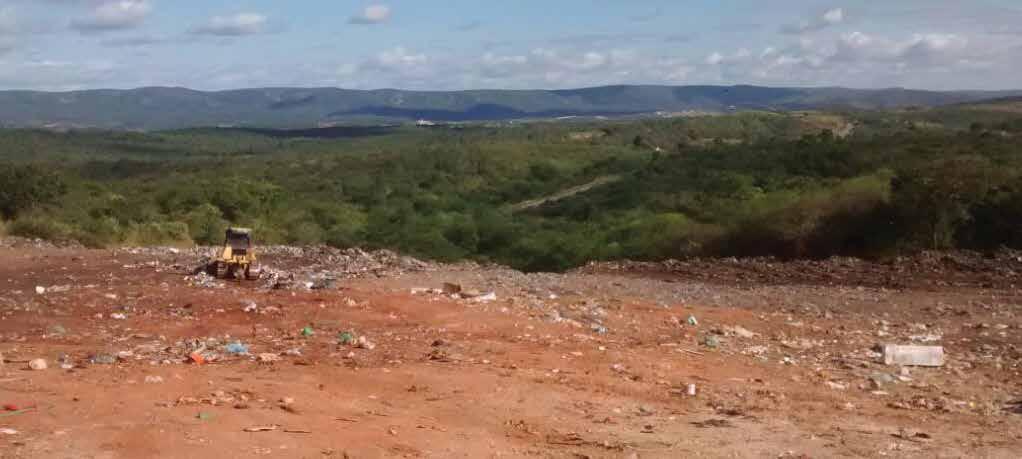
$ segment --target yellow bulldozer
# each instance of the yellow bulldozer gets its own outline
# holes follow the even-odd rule
[[[254,280],[260,277],[261,271],[256,263],[257,257],[252,238],[252,229],[232,227],[226,230],[224,246],[218,257],[209,261],[206,266],[207,273],[218,278],[240,278]]]

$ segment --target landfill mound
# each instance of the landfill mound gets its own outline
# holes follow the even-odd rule
[[[881,286],[895,288],[923,285],[946,286],[990,286],[994,281],[1010,285],[1022,280],[1022,251],[1002,249],[989,254],[967,251],[937,252],[929,251],[877,261],[848,257],[834,257],[822,260],[783,260],[771,257],[741,258],[699,258],[650,262],[624,260],[616,261],[592,262],[573,271],[582,274],[607,273],[670,274],[708,281],[723,281],[742,284],[780,284],[796,282],[803,283]]]
[[[378,250],[368,251],[358,248],[341,249],[322,245],[312,246],[294,246],[275,245],[258,247],[259,265],[262,272],[260,283],[269,289],[289,289],[293,288],[316,289],[332,288],[337,280],[354,279],[366,277],[393,277],[408,273],[435,270],[444,265],[417,259],[388,250]],[[223,288],[225,283],[206,273],[205,266],[222,248],[216,247],[198,247],[183,249],[168,247],[137,247],[120,249],[120,253],[148,256],[154,260],[147,265],[161,271],[190,271],[189,282],[193,285],[211,288]],[[463,263],[457,266],[469,268],[476,265],[470,263]]]

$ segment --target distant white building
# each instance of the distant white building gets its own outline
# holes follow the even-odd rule
[[[428,120],[422,119],[421,119],[416,122],[416,126],[423,127],[429,127],[436,126],[436,123]]]

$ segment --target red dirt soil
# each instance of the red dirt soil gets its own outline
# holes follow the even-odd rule
[[[0,249],[0,352],[6,362],[0,370],[0,403],[15,411],[0,412],[0,458],[395,457],[451,458],[908,457],[1020,457],[1022,442],[1022,380],[1019,376],[1021,296],[1012,273],[954,273],[954,279],[976,279],[960,285],[919,284],[904,272],[893,289],[861,266],[838,284],[776,278],[762,281],[739,274],[731,263],[699,265],[699,276],[680,270],[592,270],[561,275],[525,275],[504,269],[454,267],[376,278],[340,280],[332,290],[267,290],[259,282],[227,282],[223,289],[192,286],[181,269],[154,269],[154,258],[165,268],[182,257],[110,251],[27,247]],[[871,347],[888,342],[908,344],[914,341],[945,346],[949,362],[942,368],[884,367]],[[411,294],[413,287],[440,288],[446,281],[497,294],[496,302],[480,302],[431,293]],[[219,358],[201,366],[185,362],[194,339],[219,343],[206,349]],[[338,334],[349,330],[376,345],[372,350],[338,342]],[[221,344],[242,341],[252,355],[230,356]],[[46,359],[48,370],[28,370],[29,360]],[[280,360],[262,363],[255,355],[273,353]],[[102,365],[100,357],[120,354],[115,363]],[[688,384],[696,384],[697,396],[685,395]],[[703,345],[711,335],[720,345]],[[274,430],[246,432],[266,425]]]

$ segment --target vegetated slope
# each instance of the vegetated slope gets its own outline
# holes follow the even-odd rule
[[[1015,113],[1022,113],[1022,97],[1006,97],[1001,98],[972,102],[961,105],[961,108],[985,111],[991,111]]]
[[[399,127],[372,130],[272,131],[206,128],[154,133],[0,129],[0,192],[0,208],[9,234],[50,239],[75,239],[90,245],[219,243],[228,224],[255,228],[261,242],[388,248],[430,259],[495,261],[526,270],[561,270],[592,261],[627,258],[651,260],[698,255],[767,255],[814,258],[838,254],[881,255],[925,248],[1022,248],[1022,161],[1015,136],[1022,135],[1022,115],[945,108],[889,112],[801,113],[745,112],[733,115],[571,123],[517,123],[513,125],[426,129]],[[621,179],[571,194],[579,186],[610,175]],[[512,205],[538,199],[543,205],[512,213]],[[853,124],[855,131],[843,139],[835,129]]]
[[[1022,95],[1022,91],[986,92],[937,92],[900,89],[865,90],[838,88],[777,88],[750,86],[631,86],[622,85],[568,90],[480,90],[460,91],[350,90],[334,88],[263,88],[208,92],[183,88],[153,87],[128,90],[95,90],[64,92],[0,91],[0,125],[11,127],[93,127],[123,129],[165,129],[218,126],[305,128],[326,124],[346,123],[371,124],[427,118],[442,121],[477,121],[568,116],[613,116],[661,111],[751,109],[783,110],[830,108],[878,109],[913,106],[937,106],[1000,97]]]

